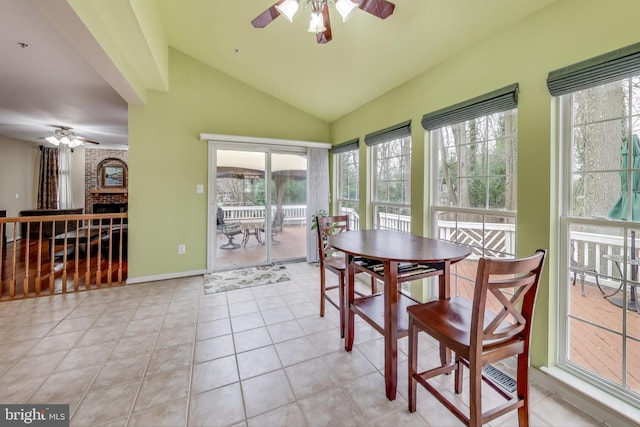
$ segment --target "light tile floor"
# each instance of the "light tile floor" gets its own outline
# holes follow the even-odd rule
[[[0,303],[0,403],[69,403],[72,426],[307,426],[346,426],[350,425],[393,426],[456,426],[461,424],[425,391],[419,389],[417,413],[408,413],[406,398],[406,338],[400,341],[398,398],[389,402],[384,392],[382,339],[365,323],[358,320],[354,351],[346,353],[339,335],[337,311],[329,304],[325,318],[318,317],[318,267],[302,263],[286,265],[293,281],[212,295],[203,295],[202,276],[78,293]],[[540,387],[532,385],[531,425],[593,426],[600,423]],[[421,364],[437,361],[435,346],[425,338],[421,339]],[[493,421],[493,426],[517,425],[514,413]]]

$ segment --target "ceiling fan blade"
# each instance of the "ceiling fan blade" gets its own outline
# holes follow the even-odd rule
[[[284,2],[286,0],[278,0],[276,3],[252,20],[251,23],[255,28],[263,28],[265,27],[274,20],[280,15],[279,11],[276,8],[276,6]]]
[[[76,138],[84,143],[89,143],[98,145],[101,143],[91,140],[90,140],[84,137],[78,136],[76,136]]]
[[[329,11],[328,4],[325,2],[322,12],[324,22],[326,29],[324,32],[316,34],[317,38],[317,43],[321,44],[325,44],[332,40],[332,32],[330,22]]]
[[[359,8],[381,19],[385,19],[391,15],[392,15],[395,7],[395,4],[385,0],[355,0],[355,2],[359,4]]]

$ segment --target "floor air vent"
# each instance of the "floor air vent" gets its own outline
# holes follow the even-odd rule
[[[485,376],[498,385],[507,391],[513,393],[516,389],[516,381],[512,378],[491,365],[486,365],[488,366],[483,367],[483,372]]]

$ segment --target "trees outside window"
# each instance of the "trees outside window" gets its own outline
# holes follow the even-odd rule
[[[640,74],[564,94],[559,98],[560,116],[561,197],[560,218],[560,270],[558,286],[560,332],[558,336],[559,365],[608,392],[638,404],[640,393],[640,314],[636,313],[637,299],[638,267],[635,260],[640,259],[640,197],[640,104]],[[584,297],[580,286],[572,286],[575,267],[587,269],[595,274],[585,275]],[[596,274],[602,290],[595,283]]]
[[[337,196],[336,200],[339,214],[346,214],[350,216],[350,229],[355,230],[359,229],[359,154],[357,147],[355,149],[340,153],[335,155]]]
[[[411,232],[411,136],[391,140],[371,146],[373,170],[372,195],[373,220],[374,228],[379,229],[392,229]]]
[[[481,117],[432,130],[429,137],[432,148],[432,169],[435,173],[432,188],[432,218],[436,236],[472,246],[475,256],[513,256],[515,252],[515,213],[517,204],[516,178],[517,152],[517,109]]]

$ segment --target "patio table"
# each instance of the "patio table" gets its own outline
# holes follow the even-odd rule
[[[399,292],[399,266],[409,263],[429,265],[436,268],[439,279],[439,299],[449,298],[451,266],[470,255],[472,250],[466,246],[392,230],[359,230],[338,233],[329,237],[328,242],[331,246],[345,253],[345,263],[348,268],[345,301],[347,305],[345,332],[345,351],[352,351],[354,339],[354,314],[358,315],[384,336],[385,356],[384,370],[386,394],[389,400],[396,399],[397,377],[397,339],[407,335],[408,324],[406,306],[417,303]],[[384,292],[355,300],[355,278],[356,258],[363,258],[379,261],[383,267],[381,273],[384,285]],[[446,348],[440,348],[440,357],[447,360],[450,356]],[[422,277],[416,274],[415,279]]]
[[[623,255],[604,254],[603,258],[613,262],[620,276],[620,285],[617,290],[610,295],[605,296],[611,303],[622,308],[624,304],[624,298],[618,297],[613,298],[613,296],[620,292],[623,287],[623,278],[624,276],[620,265],[623,261]],[[630,286],[630,295],[627,304],[627,309],[634,310],[640,314],[640,305],[638,303],[636,286],[640,286],[639,282],[634,280],[638,278],[636,274],[632,274],[632,280],[627,280],[627,282]],[[632,266],[633,269],[637,270],[640,265],[640,258],[635,258],[627,257],[626,263]]]
[[[245,247],[249,240],[250,236],[254,236],[257,241],[259,245],[264,245],[261,235],[261,231],[264,226],[264,220],[257,221],[253,220],[248,221],[246,220],[239,220],[241,228],[243,232],[243,237],[242,246]]]

